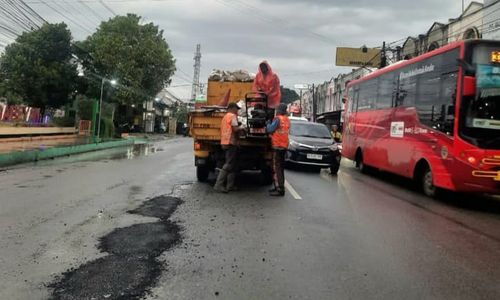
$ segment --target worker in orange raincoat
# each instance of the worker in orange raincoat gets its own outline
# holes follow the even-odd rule
[[[276,73],[273,72],[271,67],[267,61],[262,61],[259,66],[259,70],[254,81],[253,86],[253,91],[266,93],[268,97],[268,108],[275,109],[281,102],[281,98],[280,81]]]

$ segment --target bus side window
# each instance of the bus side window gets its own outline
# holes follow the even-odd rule
[[[359,92],[357,110],[362,111],[370,110],[375,108],[376,99],[377,97],[377,90],[378,78],[374,78],[364,82],[360,84],[360,88]]]
[[[352,105],[354,101],[354,92],[353,87],[350,87],[347,92],[347,106],[346,108],[349,113],[352,113],[353,111],[353,105]]]
[[[357,111],[357,105],[359,94],[359,87],[355,87],[353,93],[352,91],[352,95],[350,97],[349,108],[350,106],[350,111],[354,113],[355,112]]]
[[[412,106],[416,103],[415,102],[417,87],[415,77],[409,79],[400,81],[399,87],[395,104],[396,107],[401,106]]]
[[[378,94],[376,100],[376,108],[379,109],[389,108],[392,106],[393,96],[395,88],[394,77],[394,73],[391,73],[382,75],[379,79]]]

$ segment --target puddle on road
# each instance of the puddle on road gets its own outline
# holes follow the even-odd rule
[[[131,226],[116,229],[99,240],[98,248],[105,252],[109,253],[109,255],[89,262],[76,269],[72,269],[63,274],[59,280],[50,284],[49,288],[54,288],[50,299],[139,299],[146,295],[148,291],[157,281],[163,269],[162,264],[156,258],[168,249],[181,242],[180,227],[176,224],[168,220],[176,209],[183,201],[179,198],[168,196],[159,196],[145,202],[136,209],[129,211],[128,213],[157,217],[161,220],[157,222],[136,224]]]
[[[163,151],[163,149],[158,147],[153,144],[149,144],[136,144],[125,147],[120,147],[89,152],[51,159],[11,166],[6,169],[15,169],[27,167],[38,166],[56,165],[81,162],[98,161],[106,162],[110,160],[135,159],[144,156],[148,156],[158,152]]]

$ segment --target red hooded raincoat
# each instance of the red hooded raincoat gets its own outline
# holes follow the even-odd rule
[[[280,81],[277,75],[273,72],[271,67],[267,61],[263,61],[262,63],[266,64],[268,68],[268,72],[265,76],[260,69],[260,63],[259,65],[259,69],[253,84],[253,89],[255,92],[262,91],[268,95],[268,103],[269,107],[274,109],[280,104],[281,100]]]

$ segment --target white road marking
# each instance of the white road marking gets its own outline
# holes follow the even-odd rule
[[[296,200],[301,200],[302,198],[297,192],[290,184],[286,179],[285,181],[285,187]]]

